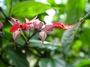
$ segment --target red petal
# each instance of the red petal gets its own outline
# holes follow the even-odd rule
[[[65,29],[66,25],[67,27],[68,25],[60,23],[61,22],[54,22],[53,24],[55,28]]]
[[[59,22],[54,22],[53,24],[55,28],[68,29],[69,29],[73,28],[77,26],[81,23],[83,23],[81,22],[83,21],[79,22],[75,24],[69,26],[65,24],[63,24]]]
[[[17,23],[16,25],[15,25],[10,28],[10,32],[14,32],[18,30],[19,26]]]

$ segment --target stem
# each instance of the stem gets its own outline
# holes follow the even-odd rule
[[[28,37],[28,39],[25,36],[24,34],[21,35],[23,36],[26,42],[25,42],[24,47],[27,50],[32,53],[34,55],[38,57],[41,57],[42,55],[41,53],[39,53],[39,50],[35,48],[32,48],[35,49],[38,52],[38,54],[36,54],[34,52],[28,48],[28,45],[26,45],[28,41],[29,42],[29,39],[31,39],[33,36],[39,32],[39,30],[36,31],[30,37]],[[39,55],[38,55],[39,54]]]
[[[90,11],[83,17],[84,18],[88,17],[88,16],[90,13]]]
[[[0,10],[1,12],[4,16],[6,20],[6,21],[10,20],[6,15],[0,6]]]
[[[28,36],[28,40],[27,38],[26,41],[24,45],[28,44],[26,43],[29,42],[30,39],[40,31],[41,30],[38,30],[36,31],[29,37]]]
[[[29,40],[35,35],[39,32],[41,31],[39,30],[35,31],[29,38],[28,36],[28,40]]]
[[[29,41],[28,40],[22,31],[23,30],[20,30],[21,34],[26,42],[25,45],[27,43],[29,46]]]
[[[7,18],[6,14],[4,12],[0,6],[0,11],[1,11],[5,18]]]
[[[0,46],[2,49],[2,36],[1,36],[0,37]],[[0,34],[1,32],[0,36],[1,34],[2,35],[2,30],[0,30]]]

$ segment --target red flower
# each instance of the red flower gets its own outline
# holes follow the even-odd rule
[[[37,16],[33,19],[29,21],[26,17],[25,20],[26,22],[25,23],[21,23],[18,19],[12,18],[11,17],[12,21],[8,21],[11,23],[12,27],[10,28],[10,32],[14,33],[13,34],[13,39],[16,40],[19,36],[20,34],[20,30],[24,31],[23,32],[27,30],[32,30],[36,29],[40,30],[39,35],[39,37],[42,41],[43,43],[44,41],[47,36],[47,34],[51,32],[51,30],[52,32],[54,28],[65,29],[70,29],[75,27],[79,25],[81,22],[79,22],[75,24],[69,26],[69,25],[58,22],[55,22],[51,24],[48,24],[44,25],[43,22],[41,22],[38,18],[37,20]]]
[[[13,39],[15,40],[19,37],[20,33],[19,30],[25,31],[28,30],[34,30],[35,28],[39,30],[40,30],[43,25],[43,24],[38,18],[37,20],[37,15],[35,18],[29,21],[27,18],[25,18],[26,22],[22,24],[18,19],[12,18],[11,17],[12,21],[8,21],[11,23],[12,27],[10,28],[10,32],[14,33],[13,34]]]
[[[20,35],[19,29],[20,29],[21,22],[19,20],[12,17],[11,16],[12,21],[8,21],[11,23],[12,27],[10,28],[10,32],[13,32],[13,38],[15,42],[16,40]]]
[[[10,28],[10,32],[14,32],[18,30],[20,25],[18,24],[16,24]]]
[[[11,16],[12,21],[8,21],[11,23],[12,27],[10,28],[10,32],[14,32],[18,30],[19,30],[21,24],[20,20],[16,19],[12,17]]]
[[[70,29],[75,27],[80,24],[80,22],[69,26],[69,25],[64,24],[59,22],[54,22],[53,24],[55,28],[66,29]]]

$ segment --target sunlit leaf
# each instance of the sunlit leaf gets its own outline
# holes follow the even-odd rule
[[[77,65],[74,67],[90,67],[90,60],[88,59],[83,59],[85,60],[81,60],[81,62]]]
[[[56,5],[55,0],[47,0],[50,5],[55,6]]]
[[[5,5],[8,7],[10,7],[10,4],[11,0],[5,0]]]
[[[87,0],[73,0],[75,1],[71,0],[68,0],[66,8],[66,15],[67,13],[66,23],[71,24],[75,23],[78,19],[79,21],[79,19],[81,16],[83,14],[86,1]]]
[[[46,10],[51,8],[49,5],[38,2],[27,1],[25,2],[21,2],[17,4],[12,7],[12,11],[11,15],[18,17],[28,17],[37,15],[45,12]]]

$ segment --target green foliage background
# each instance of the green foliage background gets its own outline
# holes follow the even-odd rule
[[[45,16],[49,16],[48,15],[46,12],[46,10],[53,9],[55,12],[55,16],[54,14],[52,22],[57,21],[65,23],[69,25],[76,23],[77,23],[77,21],[84,17],[89,11],[90,9],[90,0],[67,0],[67,2],[65,3],[61,0],[61,3],[59,4],[56,3],[55,0],[47,0],[48,4],[41,3],[34,0],[4,0],[4,5],[0,7],[0,21],[2,21],[4,25],[3,29],[1,30],[0,30],[1,33],[1,31],[4,33],[2,37],[1,35],[0,37],[0,67],[10,67],[8,66],[15,67],[90,67],[90,15],[87,16],[84,21],[81,25],[76,28],[68,30],[55,29],[54,31],[49,34],[44,43],[42,43],[38,37],[38,34],[37,34],[30,39],[30,44],[27,48],[24,44],[26,42],[21,38],[23,37],[19,37],[17,41],[17,44],[13,42],[12,37],[12,33],[10,33],[10,28],[11,26],[8,20],[12,16],[16,18],[18,18],[23,22],[25,22],[24,18],[26,17],[27,18],[31,20],[34,17],[38,15],[39,19],[46,23],[44,19]],[[29,31],[31,32],[26,31],[28,32],[25,32],[28,37],[29,33],[30,35],[35,31]],[[64,17],[62,18],[61,16],[63,15]],[[0,35],[2,34],[0,33]],[[14,49],[15,48],[17,49]]]

